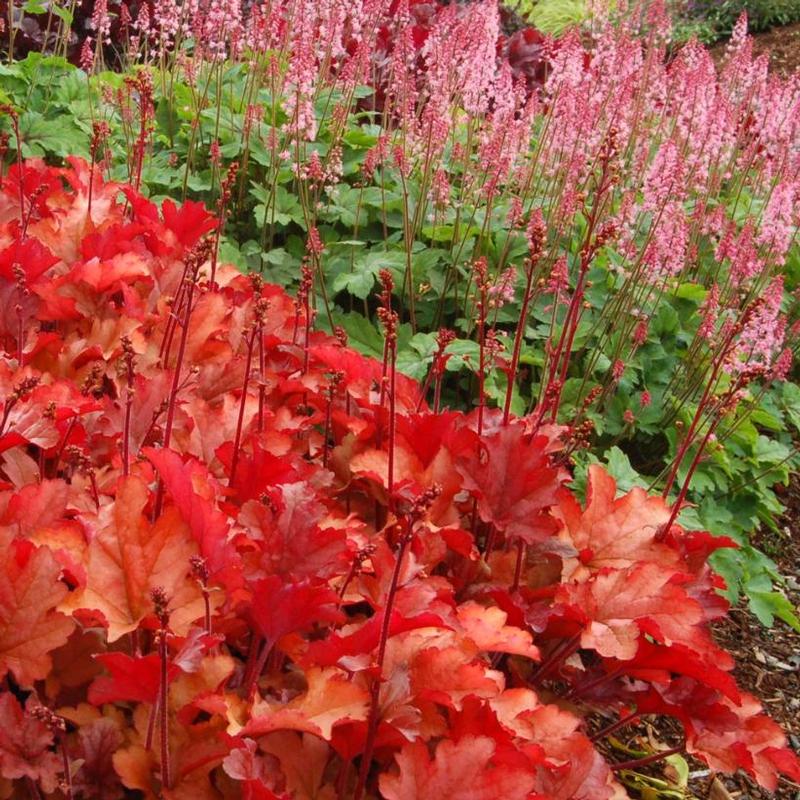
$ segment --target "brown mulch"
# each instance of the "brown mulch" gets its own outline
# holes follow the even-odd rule
[[[765,627],[743,606],[731,609],[728,617],[713,625],[713,635],[718,644],[732,654],[737,664],[733,673],[740,688],[758,698],[766,711],[786,732],[789,746],[800,755],[800,634],[778,619],[772,628]],[[800,606],[800,475],[796,475],[782,498],[788,509],[780,522],[780,533],[765,530],[753,537],[753,544],[773,558],[786,581],[784,591],[796,609]],[[713,773],[699,760],[687,758],[690,771],[686,800],[800,800],[800,786],[783,778],[774,794],[762,789],[743,772],[731,776]],[[632,727],[619,737],[628,744],[646,752],[649,743],[658,742],[658,749],[679,744],[682,738],[679,723],[667,718],[650,719]],[[675,780],[661,763],[638,770],[657,778]],[[607,756],[616,761],[620,754],[609,752]],[[629,785],[634,797],[636,787]]]
[[[772,70],[783,75],[788,75],[800,69],[800,23],[777,28],[753,36],[754,46],[754,54],[759,55],[766,52],[770,53],[770,65]],[[712,56],[717,60],[721,60],[725,51],[725,42],[720,42],[711,47]]]
[[[781,621],[776,621],[772,628],[765,628],[745,608],[733,608],[727,618],[714,626],[716,641],[734,656],[736,663],[734,675],[741,688],[757,697],[764,705],[766,712],[782,726],[793,749],[800,754],[800,634]],[[784,590],[796,609],[800,603],[800,480],[795,479],[784,501],[788,506],[786,514],[781,521],[781,533],[763,532],[754,539],[754,544],[773,558],[786,581]],[[760,789],[744,776],[739,775],[722,780],[731,796],[743,800],[764,800],[769,797],[784,800],[800,800],[800,787],[784,779],[774,795]]]
[[[730,652],[736,660],[734,675],[740,687],[755,696],[763,703],[765,710],[786,732],[790,747],[800,754],[800,634],[778,619],[772,628],[766,628],[744,607],[732,608],[728,617],[714,625],[714,636],[718,644]],[[788,509],[779,522],[780,533],[764,530],[754,537],[753,544],[771,557],[786,580],[785,593],[795,607],[800,606],[800,476],[796,476],[782,498]],[[787,780],[782,780],[776,792],[772,794],[758,787],[743,773],[732,776],[713,776],[695,762],[689,788],[696,797],[711,800],[727,800],[728,796],[739,800],[800,800],[800,787]]]

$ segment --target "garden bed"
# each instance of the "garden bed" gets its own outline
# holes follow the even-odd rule
[[[769,52],[771,69],[779,74],[788,75],[800,69],[800,23],[791,25],[779,27],[753,36],[754,53],[758,55]],[[718,43],[710,49],[716,60],[720,61],[724,56],[726,43]]]
[[[797,247],[800,84],[767,75],[738,24],[722,70],[695,41],[666,61],[670,20],[654,15],[643,32],[613,25],[553,42],[509,27],[493,3],[445,4],[370,2],[280,2],[223,15],[212,0],[180,25],[159,7],[157,38],[145,3],[131,20],[97,2],[78,66],[39,51],[0,67],[0,297],[11,312],[0,316],[0,555],[13,590],[0,586],[0,797],[102,798],[272,800],[530,800],[667,800],[792,797],[799,782],[796,646],[797,546],[786,533],[800,517],[798,437],[800,433],[800,252]],[[72,19],[58,16],[60,50],[69,54]],[[732,777],[740,769],[773,795]]]

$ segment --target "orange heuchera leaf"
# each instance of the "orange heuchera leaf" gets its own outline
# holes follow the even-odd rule
[[[680,561],[677,552],[667,545],[656,541],[656,533],[670,518],[670,511],[661,496],[650,496],[640,487],[615,500],[616,482],[606,471],[597,465],[591,465],[589,471],[586,508],[582,512],[579,504],[571,493],[563,490],[559,493],[559,502],[553,513],[566,524],[560,537],[573,546],[578,555],[578,559],[564,559],[563,578],[581,579],[589,575],[589,568],[598,569],[605,567],[624,568],[636,562],[651,561],[669,568]]]
[[[533,771],[518,765],[496,765],[492,763],[496,745],[493,739],[482,736],[465,736],[457,742],[447,740],[440,742],[432,760],[427,745],[418,741],[405,745],[396,758],[399,772],[383,774],[380,779],[381,794],[387,800],[425,800],[429,798],[446,798],[450,800],[526,800],[534,788],[535,782]]]
[[[5,692],[0,695],[0,777],[12,780],[22,778],[28,778],[34,781],[39,781],[44,793],[49,794],[56,789],[61,766],[60,759],[51,749],[53,742],[53,733],[45,724],[24,711],[15,697],[9,692]]]
[[[469,601],[458,606],[457,615],[467,637],[473,641],[482,652],[500,652],[520,655],[539,660],[539,650],[532,642],[532,637],[530,633],[519,628],[505,624],[508,617],[507,613],[495,606],[485,607],[473,601]]]
[[[688,596],[682,587],[672,582],[672,574],[656,565],[644,563],[624,570],[604,570],[586,582],[564,586],[558,595],[585,615],[586,623],[581,639],[581,646],[594,649],[603,656],[629,660],[635,658],[641,633],[648,633],[666,644],[675,642],[684,644],[696,652],[713,655],[718,652],[707,635],[700,626],[705,617],[699,604]]]
[[[307,691],[288,703],[272,702],[266,699],[256,701],[252,710],[252,717],[242,732],[249,736],[261,736],[275,730],[293,730],[311,733],[327,740],[331,739],[333,726],[341,723],[366,719],[369,706],[369,693],[364,687],[349,679],[343,671],[335,668],[314,668],[306,672]]]
[[[148,488],[140,478],[133,476],[120,480],[115,500],[106,525],[96,534],[89,547],[87,570],[87,588],[80,601],[80,607],[102,611],[108,625],[108,639],[112,642],[136,628],[143,618],[153,610],[149,592],[156,586],[164,587],[169,599],[170,623],[176,633],[185,633],[190,623],[203,614],[202,598],[195,582],[189,578],[189,560],[197,551],[187,526],[174,508],[168,508],[152,526],[143,513],[149,498]]]
[[[55,609],[68,593],[67,587],[59,581],[60,567],[49,549],[35,546],[25,540],[13,539],[10,530],[0,530],[0,661],[0,678],[10,670],[19,684],[26,686],[47,676],[52,666],[50,653],[66,642],[74,626],[73,621]]]

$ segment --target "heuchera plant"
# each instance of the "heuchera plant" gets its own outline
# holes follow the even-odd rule
[[[198,203],[154,205],[129,187],[105,182],[83,161],[64,170],[33,160],[12,167],[0,192],[1,406],[0,794],[114,798],[135,789],[146,797],[347,798],[614,798],[628,796],[618,778],[651,761],[685,750],[717,770],[743,769],[770,789],[783,773],[800,780],[800,768],[781,731],[732,680],[732,659],[713,643],[707,624],[726,612],[706,557],[731,542],[679,526],[665,501],[638,488],[618,498],[614,481],[599,467],[592,468],[586,506],[574,500],[561,442],[568,432],[533,415],[521,418],[479,405],[471,414],[429,410],[419,385],[395,370],[397,321],[389,272],[382,273],[383,363],[358,354],[336,337],[314,331],[310,267],[296,297],[216,261],[216,220]],[[605,737],[645,715],[666,714],[680,721],[685,738],[673,747],[611,764]]]

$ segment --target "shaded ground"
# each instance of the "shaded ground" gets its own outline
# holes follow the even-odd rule
[[[778,621],[772,629],[765,628],[743,608],[731,609],[729,617],[715,627],[715,637],[720,645],[732,653],[737,663],[734,674],[740,686],[761,700],[766,710],[785,730],[792,748],[800,754],[800,634]],[[781,574],[787,578],[786,593],[796,608],[800,602],[800,476],[796,476],[784,501],[788,505],[787,513],[781,521],[781,534],[763,533],[755,539],[754,544],[776,560]],[[731,796],[743,800],[760,800],[772,797],[782,800],[800,800],[800,787],[785,780],[773,795],[759,789],[746,779],[737,776],[723,781]],[[709,797],[707,785],[699,781],[692,787],[700,797]],[[724,800],[725,795],[709,795],[715,800]]]
[[[777,28],[767,32],[754,35],[754,52],[758,55],[765,52],[770,52],[771,56],[770,63],[773,70],[781,74],[787,75],[800,69],[800,23],[788,26]],[[710,49],[715,58],[721,58],[725,50],[725,43],[718,43]]]
[[[713,626],[714,639],[735,657],[736,667],[733,673],[741,689],[755,696],[763,703],[765,710],[786,731],[791,749],[800,754],[800,634],[779,620],[771,630],[764,627],[743,607],[731,609],[728,617]],[[773,558],[786,581],[785,592],[796,608],[800,603],[800,475],[796,475],[783,498],[788,510],[780,522],[780,532],[762,532],[754,538],[754,544]],[[775,793],[770,793],[760,788],[743,773],[731,776],[713,774],[702,762],[688,757],[689,769],[687,800],[800,800],[800,786],[783,779]],[[679,722],[670,719],[648,717],[639,724],[628,728],[617,736],[625,745],[646,752],[680,745],[683,736]],[[675,780],[676,774],[662,763],[640,768],[636,771],[656,778]],[[621,761],[620,753],[608,748],[605,755],[615,762]],[[633,797],[642,784],[625,781]],[[676,797],[676,794],[653,794],[648,797]]]

